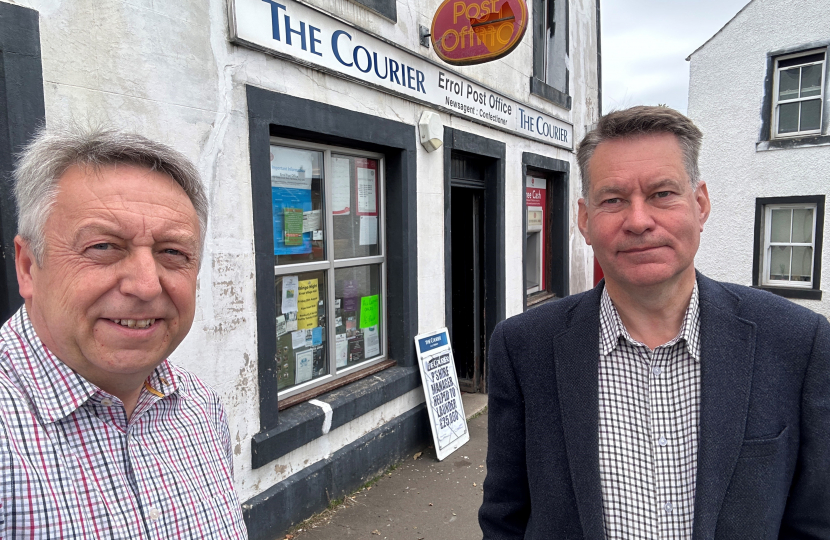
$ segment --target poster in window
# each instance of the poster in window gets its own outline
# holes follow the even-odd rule
[[[301,352],[296,353],[296,363],[295,374],[296,372],[295,384],[300,384],[312,379],[313,369],[314,351],[309,349]]]
[[[332,214],[337,215],[349,215],[351,202],[350,177],[350,160],[346,158],[332,157]]]
[[[356,191],[357,203],[357,215],[364,215],[377,216],[377,172],[376,170],[377,164],[374,160],[362,159],[356,159],[357,187]]]
[[[299,281],[298,286],[299,291],[298,296],[298,329],[311,329],[318,326],[318,312],[319,292],[317,279]]]
[[[311,233],[303,233],[302,228],[303,213],[312,211],[311,188],[313,165],[309,153],[298,152],[292,149],[270,146],[271,170],[272,204],[274,235],[274,255],[306,254],[312,252]],[[299,213],[299,227],[292,219]],[[286,222],[287,215],[291,221]]]

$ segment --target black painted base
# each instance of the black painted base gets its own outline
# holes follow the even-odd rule
[[[341,497],[357,489],[366,482],[411,453],[424,447],[432,439],[425,405],[421,404],[336,452],[329,457],[306,468],[242,504],[243,513],[251,540],[273,540],[293,526],[327,507],[330,501]]]

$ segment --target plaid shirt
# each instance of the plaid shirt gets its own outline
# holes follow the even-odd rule
[[[696,284],[679,333],[673,340],[652,350],[629,336],[606,290],[601,296],[599,377],[599,445],[600,473],[605,531],[608,540],[666,539],[685,540],[692,538],[697,460],[700,390],[700,335],[698,289]]]
[[[35,333],[24,306],[0,330],[0,540],[16,538],[93,539],[247,538],[239,502],[233,489],[230,439],[223,408],[216,394],[190,373],[163,361],[146,381],[131,419],[127,420],[121,401],[81,377],[47,350]]]

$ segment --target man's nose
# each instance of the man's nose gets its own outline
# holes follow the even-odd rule
[[[626,230],[634,234],[642,234],[650,230],[654,227],[654,220],[649,206],[645,201],[639,200],[632,201],[627,213],[625,224]]]
[[[124,266],[122,271],[121,286],[121,294],[133,296],[145,301],[153,299],[161,293],[162,289],[159,272],[160,268],[150,248],[133,251],[123,262]]]

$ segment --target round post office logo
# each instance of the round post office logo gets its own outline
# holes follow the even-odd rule
[[[431,30],[431,40],[435,51],[442,60],[452,65],[468,65],[482,63],[497,59],[510,53],[520,42],[526,31],[528,22],[528,12],[525,0],[445,0],[439,7],[433,19]]]

